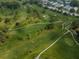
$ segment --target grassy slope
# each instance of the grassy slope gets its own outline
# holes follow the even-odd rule
[[[5,35],[6,37],[6,35],[10,37],[7,39],[6,39],[5,43],[1,43],[0,50],[0,59],[34,59],[35,57],[36,56],[44,49],[47,47],[53,42],[60,36],[61,36],[63,32],[61,30],[61,23],[59,24],[55,24],[53,29],[49,30],[44,29],[46,25],[39,25],[27,26],[34,23],[38,23],[47,22],[51,19],[52,19],[52,22],[57,20],[61,20],[65,22],[65,21],[69,21],[69,20],[71,21],[76,19],[75,17],[67,16],[62,15],[58,13],[50,11],[46,9],[43,9],[43,8],[33,5],[34,6],[30,9],[31,11],[31,13],[27,13],[26,10],[27,12],[27,8],[23,9],[22,7],[22,9],[18,9],[16,12],[18,13],[16,14],[7,16],[3,16],[5,15],[5,13],[0,15],[2,22],[1,20],[0,24],[2,24],[0,28],[4,27],[2,26],[6,27],[4,26],[7,25],[8,28],[11,29],[15,29],[15,22],[19,21],[21,25],[21,27],[24,27],[24,29],[20,30],[11,31],[6,33]],[[41,58],[42,59],[79,59],[79,55],[78,57],[79,53],[79,46],[76,46],[74,42],[73,41],[72,37],[70,35],[66,35],[68,36],[62,38],[59,42],[47,51],[45,52]],[[6,24],[5,25],[4,20],[5,18],[9,18],[10,19],[10,23],[8,24]],[[38,16],[35,14],[34,14],[36,11],[40,11],[39,12],[40,15]],[[33,13],[32,10],[34,9],[37,10]],[[48,16],[44,18],[41,16],[43,16],[45,15]],[[42,14],[43,10],[46,10],[44,14],[43,13]],[[7,12],[6,10],[5,12]],[[29,35],[29,39],[28,37]]]

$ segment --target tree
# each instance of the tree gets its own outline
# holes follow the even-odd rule
[[[79,27],[79,20],[74,20],[71,25],[71,29],[75,30],[75,29]]]
[[[72,8],[71,10],[70,8],[70,12],[73,13],[76,11]]]
[[[38,4],[38,1],[40,0],[29,0],[29,3],[34,4],[32,3],[37,4]]]
[[[74,33],[75,39],[79,44],[79,20],[76,20],[72,22],[71,29],[77,33],[75,35]]]
[[[53,24],[47,24],[45,28],[45,29],[49,30],[53,28]]]
[[[3,32],[0,32],[0,42],[3,43],[5,42],[5,37]]]
[[[52,1],[56,2],[58,0],[50,0],[48,1]]]
[[[72,6],[78,6],[79,8],[79,1],[77,0],[72,0],[70,4]]]
[[[78,15],[79,13],[79,8],[77,11]]]
[[[10,19],[6,18],[4,21],[5,25],[6,24],[10,22]]]
[[[1,2],[0,5],[1,3],[0,7],[4,7],[5,9],[5,7],[9,9],[16,9],[20,7],[20,4],[17,2]]]

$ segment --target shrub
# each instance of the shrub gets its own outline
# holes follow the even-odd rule
[[[20,4],[17,2],[1,2],[0,8],[1,7],[2,7],[10,9],[16,9],[20,7]]]

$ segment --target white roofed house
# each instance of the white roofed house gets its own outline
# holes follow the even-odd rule
[[[47,3],[48,5],[48,0],[41,0],[42,6],[45,7],[46,7]]]
[[[70,5],[70,4],[72,0],[64,0],[64,5]]]
[[[62,13],[70,14],[69,13],[71,8],[72,9],[71,5],[70,7],[70,1],[66,1],[65,0],[63,9]]]
[[[54,6],[55,10],[58,10],[59,5],[58,2],[56,2],[51,5]]]
[[[62,12],[63,6],[64,8],[64,4],[58,3],[54,6],[57,8],[57,11]]]
[[[64,14],[74,16],[79,16],[79,13],[77,13],[79,9],[78,7],[74,7],[70,5],[71,1],[71,0],[66,1],[64,2],[61,0],[54,1],[52,0],[51,1],[47,0],[40,0],[39,4],[40,2],[43,7],[47,7],[48,9],[55,10],[59,12],[62,12]]]
[[[49,1],[47,5],[48,9],[55,10],[59,9],[56,7],[59,6],[57,2]]]
[[[79,16],[79,8],[78,7],[74,7],[75,12],[74,15],[75,16]]]
[[[78,8],[79,7],[73,7],[69,5],[65,5],[67,6],[64,6],[63,13],[65,13],[72,16],[79,16],[78,12],[77,14]]]
[[[65,3],[61,0],[57,0],[58,3],[63,4]]]
[[[52,4],[55,2],[51,1],[48,1],[47,6],[48,9],[52,9],[53,8]]]
[[[70,10],[74,7],[69,6],[71,5],[68,5],[64,6],[62,13],[70,14]]]
[[[61,4],[57,2],[50,1],[48,4],[48,8],[50,9],[59,11],[60,9],[59,8],[64,6],[64,4]]]
[[[58,9],[54,6],[58,3],[57,2],[49,1],[47,7],[50,9],[55,10]]]

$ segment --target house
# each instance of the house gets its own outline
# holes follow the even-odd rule
[[[77,12],[78,8],[79,7],[74,7],[75,12]]]
[[[48,0],[41,0],[42,6],[44,7],[48,4]]]
[[[58,3],[63,4],[65,3],[61,0],[57,0]]]
[[[62,12],[64,14],[65,12],[65,14],[73,16],[74,15],[75,16],[79,16],[78,12],[77,14],[78,7],[74,7],[70,6],[71,0],[65,1],[59,0],[55,1],[43,0],[39,0],[41,1],[41,5],[44,7],[47,7],[48,9],[55,10],[59,12]]]
[[[64,5],[70,5],[71,1],[72,0],[65,0],[64,3]]]
[[[69,6],[71,5],[67,5],[65,6],[64,7],[62,13],[64,13],[72,15],[72,13],[70,13],[70,10],[74,7]]]
[[[43,4],[47,4],[48,2],[48,0],[42,0]]]
[[[74,13],[74,16],[79,16],[79,14],[78,13]]]
[[[55,10],[61,12],[61,11],[64,6],[64,5],[57,2],[56,2],[52,4],[53,10]]]
[[[74,16],[79,16],[79,14],[77,12],[79,8],[78,7],[74,7],[75,13],[74,11]]]
[[[55,3],[56,5],[56,2],[50,1],[49,1],[47,5],[48,10],[49,9],[56,10]]]
[[[49,1],[47,5],[47,8],[50,9],[55,10],[61,12],[63,7],[64,7],[64,6],[63,2],[59,2]]]
[[[64,10],[70,11],[70,9],[74,8],[69,5],[65,5],[67,6],[64,6]]]
[[[59,11],[59,8],[64,6],[64,4],[61,4],[57,2],[52,2],[51,5],[53,10],[55,10]]]

